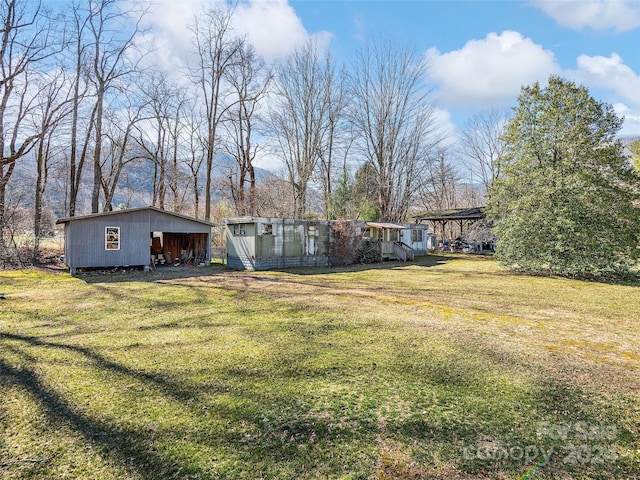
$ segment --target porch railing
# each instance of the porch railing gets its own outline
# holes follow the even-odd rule
[[[411,260],[413,261],[415,257],[415,253],[413,249],[409,246],[402,242],[398,241],[394,243],[394,253],[398,259],[404,261]]]

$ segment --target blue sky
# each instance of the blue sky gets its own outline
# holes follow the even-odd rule
[[[595,97],[615,105],[617,111],[627,117],[623,133],[640,135],[640,2],[606,1],[591,2],[571,0],[535,2],[505,1],[343,1],[300,0],[288,2],[310,34],[330,33],[330,47],[338,59],[347,61],[363,41],[377,35],[390,35],[404,42],[409,42],[432,60],[432,76],[428,79],[439,92],[439,107],[450,115],[450,120],[454,127],[463,125],[470,115],[482,108],[513,106],[521,85],[546,80],[551,73],[559,74],[587,86]]]
[[[391,36],[402,42],[410,42],[430,63],[430,76],[424,79],[436,90],[441,123],[455,136],[455,132],[478,110],[514,106],[521,86],[538,81],[545,83],[550,74],[557,74],[586,86],[595,98],[610,103],[625,120],[622,135],[640,135],[640,0],[494,0],[422,1],[274,0],[239,0],[236,12],[235,29],[249,38],[269,63],[283,58],[312,37],[330,49],[336,60],[348,63],[363,42],[380,35]],[[147,59],[172,71],[185,62],[192,47],[189,27],[195,15],[212,3],[227,0],[150,0],[154,6],[146,22],[147,32],[143,39],[156,54]]]

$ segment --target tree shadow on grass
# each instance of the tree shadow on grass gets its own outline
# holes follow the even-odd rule
[[[212,277],[220,275],[231,275],[239,272],[220,265],[214,265],[205,268],[167,267],[148,272],[136,271],[123,271],[119,273],[100,272],[88,272],[77,276],[77,278],[88,284],[139,282],[156,282],[167,280],[192,279],[202,277]],[[338,273],[363,272],[374,270],[395,270],[413,266],[429,268],[444,264],[458,258],[454,255],[447,255],[430,254],[418,257],[414,261],[405,262],[397,261],[389,261],[367,264],[339,265],[324,267],[296,267],[285,269],[277,269],[271,270],[294,275],[312,275]]]
[[[211,438],[204,421],[202,425],[185,426],[171,423],[160,432],[153,428],[128,428],[122,423],[113,423],[93,417],[63,398],[61,394],[49,387],[36,371],[23,365],[36,362],[38,358],[8,344],[7,352],[29,362],[18,362],[18,367],[0,357],[0,381],[4,384],[14,384],[24,389],[36,403],[42,407],[47,418],[54,425],[65,425],[78,434],[86,443],[98,446],[101,455],[112,458],[120,466],[136,472],[140,477],[149,480],[163,478],[202,478],[214,478],[207,474],[209,465],[198,465],[190,454],[180,454],[179,445],[188,444],[187,450],[200,447],[206,450],[216,446],[221,450],[235,444],[239,450],[247,449],[247,441],[232,428],[228,432],[218,433],[216,438]],[[192,385],[172,379],[169,374],[161,375],[133,369],[111,360],[85,347],[43,341],[37,338],[9,333],[0,333],[0,340],[23,343],[32,347],[67,351],[87,360],[108,378],[111,390],[118,385],[124,386],[132,380],[155,387],[155,398],[166,396],[177,402],[184,411],[192,413],[197,419],[203,414],[201,396],[230,395],[247,399],[255,398],[254,392],[241,390],[234,386],[211,380],[201,385]],[[213,405],[210,410],[231,422],[260,425],[261,415],[250,409]],[[263,455],[279,451],[256,444],[250,451],[263,451]],[[169,452],[157,445],[162,442],[169,447]],[[128,382],[121,382],[117,377],[126,377]],[[140,413],[143,417],[148,413],[141,409]],[[247,463],[252,455],[246,455]],[[47,468],[43,465],[33,468]]]
[[[88,272],[75,276],[80,280],[88,284],[113,283],[142,282],[149,282],[151,283],[163,280],[182,279],[199,278],[197,277],[217,275],[226,271],[222,265],[212,265],[205,267],[162,267],[152,271],[124,270],[119,273],[102,272]]]
[[[184,386],[171,380],[167,377],[138,370],[135,370],[108,359],[88,348],[60,343],[42,341],[35,337],[26,336],[3,332],[0,332],[0,340],[5,339],[13,340],[26,343],[32,346],[41,347],[49,349],[53,348],[65,350],[81,355],[84,358],[88,359],[98,368],[107,372],[124,375],[146,382],[150,383],[158,387],[165,393],[177,400],[183,401],[191,397]]]
[[[108,359],[85,347],[43,341],[37,338],[3,332],[0,340],[46,349],[61,349],[87,360],[111,379],[111,396],[115,387],[127,383],[119,380],[119,375],[157,387],[156,397],[166,396],[176,400],[187,413],[187,418],[202,419],[202,423],[186,426],[171,422],[159,432],[153,428],[130,428],[118,418],[108,421],[90,415],[47,385],[45,377],[27,365],[37,358],[29,354],[29,362],[10,362],[0,357],[0,379],[3,384],[14,384],[24,389],[41,408],[52,425],[66,426],[79,435],[83,442],[94,445],[103,457],[110,458],[119,466],[145,479],[173,478],[217,478],[210,470],[214,464],[204,464],[196,459],[201,455],[196,450],[226,452],[226,456],[236,459],[227,474],[221,474],[221,478],[233,478],[239,473],[245,475],[257,466],[277,472],[288,471],[288,463],[295,462],[300,473],[300,464],[308,460],[308,455],[298,445],[312,443],[316,437],[319,442],[333,442],[340,436],[327,425],[324,419],[306,415],[307,410],[294,399],[272,392],[266,395],[245,384],[251,379],[247,371],[226,368],[223,377],[230,382],[226,384],[224,379],[210,379],[199,385],[192,385],[161,375],[135,370]],[[228,422],[230,428],[222,429],[208,424],[208,412],[215,415],[218,421]],[[10,344],[13,357],[27,355]],[[235,398],[232,404],[217,401],[218,396]],[[283,415],[275,409],[274,401],[288,413]],[[140,409],[143,418],[147,412]],[[265,415],[274,420],[265,421]],[[32,468],[45,469],[46,465]],[[165,447],[157,446],[164,441]],[[260,376],[259,381],[269,377]],[[180,452],[181,445],[187,449]],[[159,435],[169,437],[160,439]]]
[[[99,446],[102,455],[114,458],[120,466],[130,469],[134,469],[141,478],[151,480],[158,479],[160,474],[166,478],[172,478],[180,472],[180,466],[176,459],[169,458],[152,449],[149,440],[150,434],[140,431],[117,427],[106,422],[92,418],[75,409],[58,394],[41,382],[39,376],[31,369],[23,366],[17,367],[11,365],[0,359],[0,375],[5,377],[5,382],[11,382],[23,388],[44,410],[50,422],[54,424],[65,425],[82,436],[85,442]],[[45,464],[37,468],[46,468]],[[130,461],[135,458],[135,462]]]
[[[629,478],[640,473],[632,458],[614,459],[616,448],[629,452],[638,451],[638,438],[624,426],[628,422],[619,413],[633,411],[634,400],[630,397],[625,400],[616,399],[621,404],[613,406],[609,400],[610,393],[596,389],[598,371],[590,371],[588,367],[565,359],[560,367],[557,363],[562,361],[552,354],[540,361],[532,362],[525,352],[512,351],[507,345],[498,346],[495,341],[473,334],[458,345],[463,349],[473,343],[474,356],[479,356],[486,370],[464,372],[464,360],[439,365],[429,378],[442,386],[461,393],[456,409],[465,416],[456,418],[449,424],[431,421],[428,415],[417,414],[397,420],[391,418],[386,425],[387,432],[409,446],[425,440],[446,450],[458,451],[456,462],[459,468],[470,473],[480,473],[486,471],[525,472],[548,452],[554,451],[543,469],[550,478]],[[476,386],[484,382],[488,387],[495,382],[495,374],[501,375],[515,370],[529,380],[506,386],[511,390],[501,394],[502,386],[487,389],[477,407],[472,400],[479,394]],[[578,379],[590,374],[592,383],[586,384]],[[462,383],[451,382],[452,378],[459,377],[462,369]]]
[[[517,352],[482,335],[468,336],[455,346],[458,355],[426,364],[412,364],[413,356],[403,358],[401,347],[396,350],[397,365],[379,365],[395,382],[380,382],[378,371],[370,364],[340,366],[337,362],[327,365],[320,357],[332,353],[331,336],[365,336],[367,325],[345,325],[335,316],[333,322],[298,316],[298,306],[279,310],[285,320],[263,332],[243,323],[246,336],[252,335],[269,353],[262,361],[272,366],[262,368],[254,361],[252,368],[243,368],[241,363],[225,366],[219,378],[210,378],[197,385],[178,379],[165,368],[162,374],[155,374],[127,367],[85,347],[44,341],[39,338],[15,334],[1,334],[0,338],[44,349],[62,349],[87,360],[109,376],[121,375],[155,386],[162,396],[170,397],[203,422],[184,433],[173,423],[163,432],[178,443],[183,440],[193,450],[206,447],[223,450],[237,462],[236,470],[231,469],[221,478],[239,478],[238,472],[248,477],[252,467],[269,469],[273,478],[304,478],[304,465],[312,465],[316,472],[328,472],[326,477],[337,476],[341,468],[352,468],[356,465],[371,469],[371,453],[378,438],[400,439],[403,445],[425,448],[432,444],[444,449],[460,449],[460,444],[471,446],[484,433],[510,445],[532,442],[538,420],[594,421],[599,413],[594,401],[599,395],[571,380],[572,370],[560,374],[532,368],[526,361],[526,352]],[[86,439],[100,446],[104,453],[145,479],[185,475],[184,463],[194,460],[188,455],[153,448],[159,432],[128,428],[93,418],[83,413],[47,386],[35,370],[2,362],[0,366],[4,375],[27,390],[44,408],[51,420],[69,425]],[[477,410],[475,419],[457,420],[449,425],[416,412],[408,417],[388,418],[383,430],[375,416],[384,401],[392,402],[392,391],[379,392],[391,384],[403,388],[404,381],[415,382],[417,386],[459,393],[469,405],[481,394],[474,390],[478,384],[493,382],[491,373],[511,369],[522,364],[532,381],[519,389],[517,397],[507,395],[503,404],[496,402],[492,406],[505,407],[499,418],[502,423],[486,432],[479,430],[481,415],[496,416],[493,412]],[[328,386],[349,383],[351,373],[361,378],[356,392],[372,405],[360,411],[338,412],[340,406],[328,414],[311,408],[314,404],[291,393],[281,393],[272,385],[264,392],[259,385],[279,381],[284,386],[309,380]],[[370,445],[352,456],[347,467],[335,458],[336,445]],[[209,431],[210,424],[199,409],[204,407],[230,424],[228,429]],[[479,357],[489,370],[473,371],[473,362],[465,363],[465,348]],[[203,464],[195,464],[190,471],[195,476],[213,477]],[[470,462],[461,467],[477,472],[487,464]],[[594,471],[578,464],[575,472],[586,476]],[[522,465],[516,462],[505,466],[505,471],[516,472]],[[418,405],[420,400],[408,395],[401,400]],[[289,348],[310,343],[309,348]],[[250,355],[237,359],[252,361]],[[173,328],[172,323],[157,328]],[[557,471],[566,472],[561,464]]]
[[[375,270],[396,270],[414,266],[429,268],[441,265],[458,258],[454,256],[446,256],[435,254],[430,254],[416,257],[415,261],[409,261],[405,262],[399,261],[384,261],[376,263],[344,265],[339,265],[324,267],[295,267],[287,269],[275,269],[274,271],[296,275],[313,275],[337,273],[364,272]]]

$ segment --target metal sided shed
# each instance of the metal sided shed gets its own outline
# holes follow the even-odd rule
[[[231,268],[239,270],[266,270],[296,267],[329,266],[330,257],[329,236],[330,232],[329,221],[313,221],[292,219],[257,217],[236,217],[225,219],[226,229],[227,265]]]
[[[121,267],[148,267],[153,264],[152,255],[171,264],[177,261],[183,264],[209,264],[211,260],[211,233],[212,223],[153,207],[145,207],[59,219],[56,223],[64,225],[64,248],[65,262],[74,276],[78,269]]]

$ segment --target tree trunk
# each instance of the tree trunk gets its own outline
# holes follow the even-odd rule
[[[95,139],[96,139],[93,159],[94,173],[94,177],[92,197],[92,213],[98,213],[100,210],[100,206],[99,202],[100,198],[100,190],[102,183],[101,155],[102,145],[102,126],[104,91],[104,86],[100,85],[98,89],[97,96],[95,126]]]
[[[301,183],[299,184],[294,184],[294,196],[295,194],[294,203],[294,219],[303,219],[305,215],[306,211],[306,199],[307,187],[306,183]]]
[[[199,189],[197,175],[194,175],[194,202],[195,214],[195,218],[199,218]]]
[[[37,174],[35,190],[34,211],[34,236],[33,259],[37,259],[39,256],[39,249],[41,233],[41,225],[43,202],[43,198],[46,186],[47,175],[46,174],[46,163],[44,143],[44,139],[40,140],[36,155],[37,169]]]
[[[255,170],[252,164],[250,164],[249,167],[250,186],[249,193],[249,210],[250,208],[249,214],[254,215],[256,211],[256,207],[255,203],[256,199],[256,185]]]

